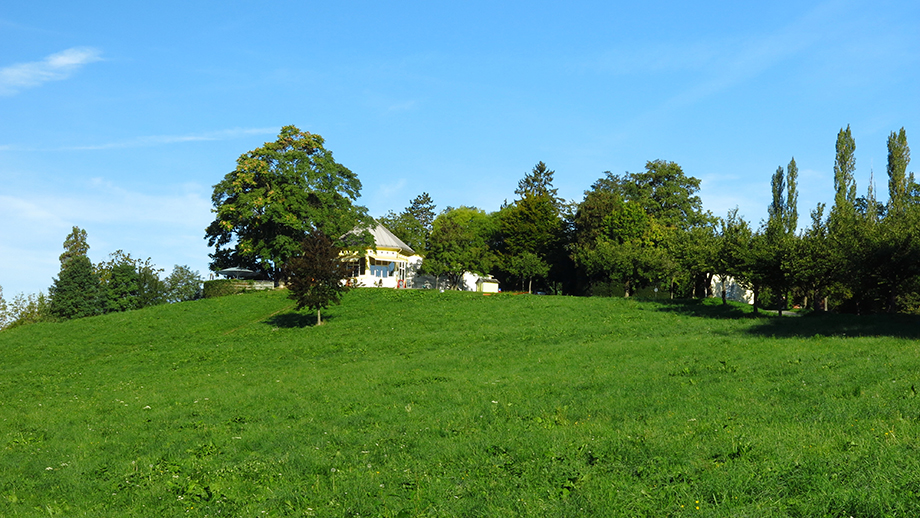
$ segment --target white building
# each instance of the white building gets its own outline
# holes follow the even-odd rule
[[[376,247],[367,249],[365,257],[352,259],[352,277],[357,286],[370,287],[429,289],[445,289],[447,284],[446,279],[429,275],[419,274],[423,259],[414,250],[381,224],[377,223],[373,229],[369,229]],[[460,289],[464,291],[484,291],[491,292],[498,291],[497,281],[467,272],[463,276]]]
[[[729,276],[723,277],[717,276],[713,276],[712,281],[712,292],[714,297],[721,298],[724,285],[726,293],[726,299],[749,304],[753,304],[753,292],[742,286],[733,278]]]

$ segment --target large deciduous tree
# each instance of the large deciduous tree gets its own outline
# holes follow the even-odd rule
[[[424,271],[435,276],[446,276],[450,289],[459,289],[464,272],[488,274],[494,262],[494,256],[488,244],[490,235],[494,232],[492,219],[481,209],[470,207],[448,208],[435,218],[430,239],[430,248],[423,264]]]
[[[301,249],[299,253],[288,260],[284,266],[284,272],[288,280],[286,284],[289,292],[289,298],[295,301],[298,310],[307,307],[316,311],[316,325],[322,325],[321,310],[334,303],[339,303],[342,296],[352,287],[343,281],[350,275],[350,266],[342,257],[343,248],[336,245],[333,240],[315,228],[301,243]]]
[[[599,281],[598,272],[615,281],[622,281],[627,294],[644,285],[666,282],[673,288],[678,280],[685,284],[684,293],[705,294],[714,269],[715,218],[702,211],[702,202],[696,194],[701,180],[685,175],[677,163],[660,160],[646,162],[645,172],[616,175],[610,173],[595,182],[575,216],[575,243],[573,256],[592,281]],[[639,223],[639,211],[647,219],[649,232],[638,239],[623,234],[625,222]]]
[[[335,240],[356,228],[370,228],[372,224],[365,208],[354,204],[360,195],[361,184],[356,174],[334,160],[331,152],[324,148],[324,140],[321,136],[302,131],[294,126],[284,126],[275,141],[241,155],[237,161],[237,167],[215,186],[212,197],[215,219],[205,230],[209,246],[215,246],[212,268],[236,266],[225,262],[240,259],[250,261],[260,267],[278,284],[281,277],[283,264],[290,258],[300,253],[301,244],[306,236],[316,230]],[[356,242],[354,234],[349,235],[350,244],[360,248],[369,244],[370,235],[364,232],[360,243]]]
[[[95,270],[103,285],[107,312],[138,309],[159,304],[166,302],[166,287],[159,277],[163,270],[154,265],[151,258],[144,259],[135,258],[122,250],[117,250],[109,255],[109,260],[97,264]]]
[[[707,217],[702,210],[702,202],[696,194],[700,187],[700,180],[686,175],[677,163],[660,160],[646,162],[645,171],[638,173],[627,173],[621,176],[607,172],[606,177],[599,180],[592,186],[593,190],[605,189],[620,195],[624,200],[637,203],[645,209],[648,214],[662,225],[679,228],[685,228],[699,224]]]

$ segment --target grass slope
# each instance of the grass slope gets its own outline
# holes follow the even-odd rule
[[[39,324],[0,332],[0,513],[4,516],[542,516],[920,516],[920,352],[916,318],[846,316],[753,319],[740,306],[607,299],[370,290],[356,290],[328,312],[328,325],[312,327],[313,315],[295,313],[284,293],[245,294],[54,324]]]

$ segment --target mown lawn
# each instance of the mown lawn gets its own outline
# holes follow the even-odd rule
[[[283,292],[238,295],[55,324],[41,324],[0,332],[0,516],[585,516],[920,516],[920,319],[894,316],[823,316],[752,318],[744,307],[707,303],[380,290],[350,292],[343,304],[324,311],[325,326],[313,327],[313,314],[295,313]]]

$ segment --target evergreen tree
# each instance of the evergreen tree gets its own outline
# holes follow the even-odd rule
[[[545,163],[541,161],[534,166],[531,172],[527,173],[519,182],[515,194],[521,199],[533,197],[548,197],[558,210],[562,200],[557,195],[558,189],[552,187],[555,171],[549,170]]]
[[[87,256],[89,248],[87,241],[87,232],[77,226],[73,226],[72,231],[65,239],[63,246],[65,251],[59,257],[62,267],[74,257],[79,256]]]
[[[91,262],[86,255],[74,255],[63,265],[58,276],[49,290],[50,300],[50,312],[55,317],[65,319],[78,318],[97,315],[103,312],[104,300],[99,279],[94,270]]]
[[[418,254],[424,256],[426,253],[435,215],[435,207],[428,193],[422,193],[410,202],[410,206],[405,209],[401,213],[397,214],[391,210],[378,220],[382,224],[408,245]]]
[[[549,170],[543,162],[539,162],[519,183],[516,194],[520,197],[511,204],[506,204],[497,215],[497,231],[491,245],[498,257],[493,273],[506,285],[514,280],[531,284],[534,278],[542,279],[552,277],[549,287],[556,288],[556,282],[562,282],[566,275],[567,256],[562,245],[563,224],[560,213],[561,201],[556,195],[557,190],[552,185],[554,171]]]

